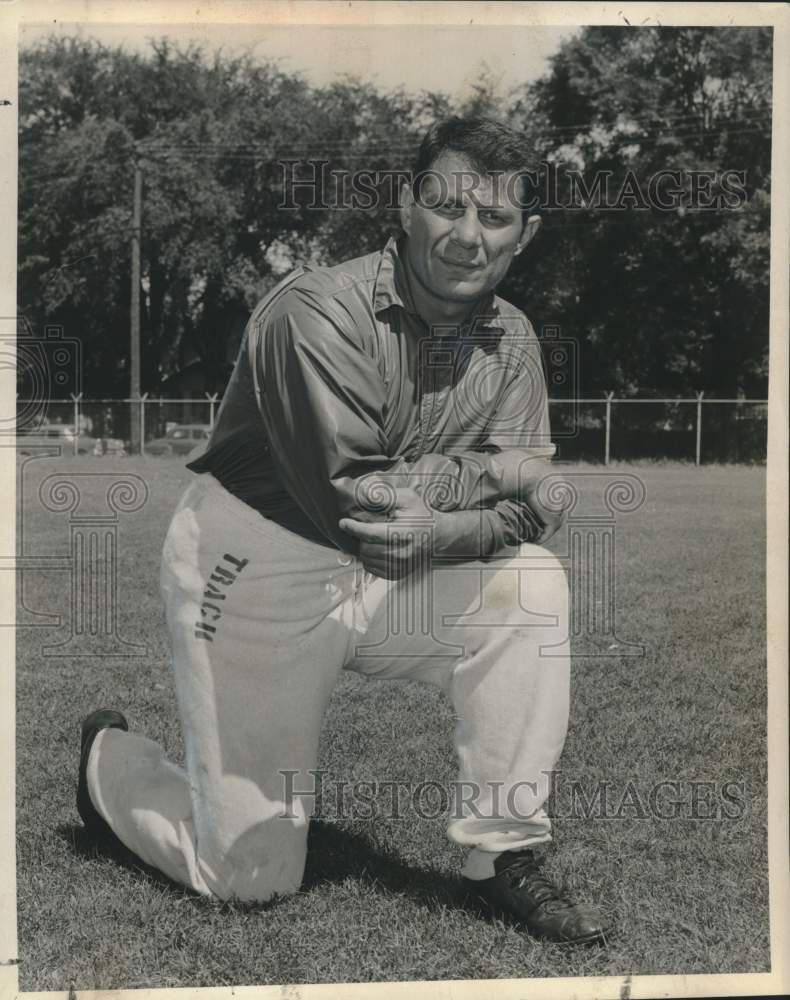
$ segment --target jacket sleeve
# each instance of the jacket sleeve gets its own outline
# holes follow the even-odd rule
[[[385,386],[374,357],[366,350],[357,327],[332,299],[316,301],[302,289],[291,289],[255,334],[255,355],[260,408],[269,443],[288,491],[317,527],[334,544],[348,551],[351,540],[338,527],[339,520],[361,505],[359,491],[367,474],[395,485],[418,487],[431,505],[443,509],[489,506],[513,494],[513,486],[506,481],[514,465],[503,460],[508,452],[493,445],[489,451],[470,450],[451,455],[427,454],[410,464],[401,456],[390,456],[384,428]],[[428,486],[436,487],[426,496]]]
[[[539,342],[530,324],[522,317],[525,324],[516,340],[505,349],[512,361],[514,375],[503,395],[485,439],[481,444],[482,448],[507,455],[519,465],[522,474],[508,477],[522,484],[533,484],[549,471],[549,462],[556,450],[551,438],[547,389]],[[537,507],[526,502],[520,487],[511,496],[498,499],[484,512],[489,530],[489,554],[508,546],[516,546],[524,542],[542,542],[545,526]]]

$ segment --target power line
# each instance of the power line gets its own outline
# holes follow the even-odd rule
[[[341,152],[346,160],[369,156],[408,157],[410,163],[414,152],[412,144],[387,142],[364,142],[356,148],[349,148],[349,141],[345,139],[323,139],[318,142],[306,142],[289,143],[287,147],[279,147],[266,144],[218,144],[191,142],[176,143],[161,139],[148,139],[137,142],[136,147],[145,158],[160,156],[165,158],[178,156],[184,159],[220,159],[239,162],[273,161],[296,158],[301,154],[314,153],[315,159]],[[654,128],[634,135],[612,135],[609,139],[619,140],[616,148],[655,142],[661,139],[706,139],[725,134],[732,136],[770,134],[772,119],[756,112],[718,128],[698,130],[691,127],[673,129]],[[85,158],[82,150],[58,151],[54,153],[57,161],[46,167],[39,163],[31,168],[24,165],[24,154],[20,157],[19,176],[22,181],[30,181],[55,178],[68,179],[88,172],[95,162]],[[571,128],[564,126],[556,129],[544,130],[535,133],[535,139],[547,139]],[[675,120],[680,121],[693,116],[680,116]],[[741,124],[751,126],[744,128],[732,128]],[[66,167],[78,168],[64,171],[64,160]],[[37,155],[46,156],[47,149]],[[572,126],[578,130],[583,126]]]
[[[414,148],[410,144],[394,145],[389,142],[373,143],[362,143],[358,149],[349,149],[348,140],[321,140],[315,142],[290,144],[286,149],[262,144],[240,144],[230,145],[192,142],[159,144],[151,143],[141,147],[145,156],[158,155],[170,156],[185,153],[204,156],[218,156],[241,159],[258,159],[262,156],[285,158],[292,154],[315,150],[330,153],[337,151],[358,156],[364,154],[404,153],[413,158]],[[639,134],[616,136],[622,142],[628,144],[647,140],[651,137],[704,138],[722,134],[744,134],[764,131],[771,128],[772,118],[763,118],[753,122],[741,121],[750,128],[734,129],[731,124],[715,129],[706,129],[701,132],[691,128],[680,130],[657,129]],[[536,133],[536,137],[544,137],[552,132]],[[220,146],[216,151],[212,147]]]

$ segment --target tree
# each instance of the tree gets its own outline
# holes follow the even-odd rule
[[[522,94],[511,110],[534,135],[540,154],[557,165],[560,191],[568,192],[571,171],[581,170],[590,191],[596,177],[611,172],[610,190],[615,196],[631,173],[644,193],[659,170],[681,170],[688,187],[690,172],[744,171],[746,202],[737,209],[660,211],[626,198],[626,210],[574,207],[548,210],[545,232],[529,259],[532,273],[514,276],[510,294],[530,302],[544,322],[559,322],[564,333],[580,341],[583,360],[582,393],[608,388],[623,392],[686,394],[701,388],[714,395],[765,394],[768,339],[769,219],[771,88],[771,31],[765,28],[587,28],[562,46],[545,77]]]
[[[133,163],[140,161],[145,181],[142,250],[142,390],[155,391],[161,380],[196,357],[218,372],[234,357],[246,317],[263,292],[277,280],[282,266],[305,254],[320,263],[360,254],[383,244],[387,229],[396,230],[395,199],[375,199],[367,210],[337,209],[337,179],[363,168],[370,173],[410,164],[407,158],[428,118],[442,106],[442,99],[431,95],[381,94],[371,86],[352,79],[314,90],[298,75],[243,57],[208,56],[199,48],[175,49],[165,40],[153,43],[150,59],[80,39],[52,39],[22,55],[20,73],[20,311],[33,327],[57,322],[83,340],[84,384],[89,395],[125,395],[128,391],[128,339]],[[309,172],[311,161],[324,160],[327,182],[318,185],[319,208],[312,208],[313,193],[302,191],[292,206],[284,209],[287,160],[297,160]]]
[[[139,158],[144,174],[142,321],[143,391],[155,392],[163,379],[197,358],[221,380],[236,352],[246,318],[260,296],[299,258],[328,264],[378,248],[398,226],[396,171],[408,172],[416,146],[428,124],[453,112],[496,114],[523,129],[556,176],[559,201],[543,211],[545,226],[507,280],[502,293],[541,325],[553,324],[581,344],[581,395],[608,389],[645,395],[765,393],[767,375],[770,188],[771,32],[756,28],[606,28],[587,28],[561,46],[544,78],[506,98],[487,65],[462,108],[440,93],[383,92],[352,77],[318,88],[274,65],[154,41],[146,57],[78,38],[52,39],[21,54],[20,66],[19,312],[34,329],[57,322],[82,340],[86,395],[127,394],[133,162]],[[643,192],[660,170],[695,171],[744,171],[746,201],[736,210],[655,209],[624,187],[630,182]],[[607,172],[618,209],[582,202],[579,177],[590,191]],[[292,181],[316,175],[315,185],[294,189]],[[571,181],[577,185],[574,205],[568,199]]]

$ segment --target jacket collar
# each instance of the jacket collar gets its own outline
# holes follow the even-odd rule
[[[419,316],[412,300],[402,255],[405,237],[400,240],[391,237],[383,249],[373,291],[373,309],[376,314],[392,306],[396,306],[415,316]],[[480,304],[474,315],[470,319],[469,324],[477,320],[475,329],[499,327],[498,319],[500,310],[499,299],[491,292]]]

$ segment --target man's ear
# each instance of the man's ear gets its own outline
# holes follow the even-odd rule
[[[521,254],[521,252],[533,238],[540,228],[542,221],[539,216],[535,215],[529,217],[525,223],[515,251],[515,255]]]
[[[414,199],[411,186],[408,182],[404,182],[401,187],[400,194],[400,216],[402,228],[407,235],[410,234],[411,224],[411,216],[414,205]]]

